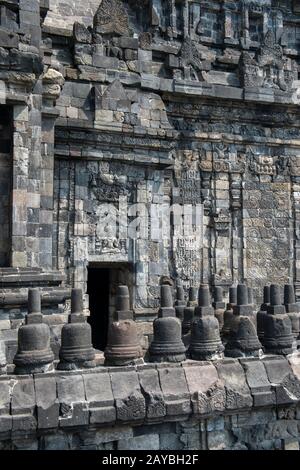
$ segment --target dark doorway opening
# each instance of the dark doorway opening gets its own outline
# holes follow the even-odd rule
[[[110,269],[106,268],[89,267],[88,270],[88,285],[87,292],[89,296],[89,302],[90,316],[88,321],[92,329],[92,340],[94,348],[103,351],[107,344],[107,337],[109,321],[109,299],[110,277]]]

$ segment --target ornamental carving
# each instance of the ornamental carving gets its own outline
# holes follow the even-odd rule
[[[253,173],[257,175],[272,175],[276,174],[276,167],[274,163],[273,158],[272,156],[256,155],[252,153],[251,153],[250,157],[249,166],[249,170]]]
[[[126,10],[121,0],[102,0],[102,1],[94,17],[94,32],[101,34],[114,34],[122,36],[123,35],[129,35],[129,26],[128,15]]]
[[[89,253],[94,255],[115,254],[128,255],[128,241],[125,237],[127,234],[127,227],[123,227],[126,232],[120,233],[120,215],[119,210],[114,203],[104,203],[102,202],[89,217],[89,225],[90,229],[89,240]]]
[[[244,87],[259,87],[277,89],[287,93],[291,90],[293,81],[297,79],[297,67],[295,61],[289,59],[284,55],[282,47],[276,42],[273,31],[269,30],[266,34],[261,47],[257,52],[254,57],[248,52],[243,52],[240,62],[241,76]]]
[[[181,204],[200,204],[202,200],[201,189],[201,183],[199,167],[199,151],[192,150],[186,149],[188,150],[180,150],[176,156],[174,166],[177,186],[174,192],[174,202],[178,202]]]
[[[141,32],[139,36],[139,47],[144,50],[151,49],[152,41],[152,37],[151,33],[147,32]]]
[[[112,238],[106,238],[102,239],[98,237],[91,237],[91,241],[90,245],[92,245],[95,249],[89,250],[91,254],[101,255],[104,254],[124,254],[124,255],[128,254],[127,243],[127,239],[119,239],[114,237]]]
[[[54,101],[58,99],[60,95],[64,82],[65,81],[63,75],[58,71],[50,67],[49,67],[42,77],[43,87],[43,97],[51,101]]]
[[[109,162],[103,162],[99,167],[99,173],[92,172],[89,183],[89,186],[92,194],[97,200],[105,202],[118,202],[120,196],[128,196],[131,190],[131,186],[128,182],[127,175],[122,175],[115,173],[110,172]]]
[[[190,281],[195,283],[199,283],[200,279],[201,263],[201,259],[202,237],[195,235],[196,236],[184,237],[180,237],[174,238],[174,255],[175,269],[179,277],[184,281]]]
[[[293,165],[293,161],[292,157],[282,156],[278,156],[276,162],[276,168],[278,175],[284,176],[289,175],[292,173]]]
[[[216,231],[223,235],[228,234],[231,224],[231,218],[228,212],[229,211],[221,211],[213,217],[213,225]]]
[[[118,420],[123,421],[129,421],[139,419],[143,419],[146,414],[146,406],[145,401],[141,394],[135,391],[133,391],[130,396],[124,399],[116,399],[117,415]]]
[[[180,59],[181,65],[184,69],[184,79],[188,80],[203,81],[204,77],[202,74],[202,62],[200,53],[197,48],[195,44],[191,39],[187,37],[184,41],[181,48],[180,53]]]

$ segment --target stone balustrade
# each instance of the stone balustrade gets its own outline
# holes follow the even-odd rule
[[[0,449],[22,448],[39,449],[116,449],[254,449],[299,448],[300,404],[300,355],[297,353],[286,358],[279,356],[268,356],[261,359],[225,359],[214,363],[207,361],[200,362],[189,360],[176,364],[163,363],[118,367],[98,367],[92,370],[72,371],[55,371],[51,373],[19,376],[9,375],[0,377]]]

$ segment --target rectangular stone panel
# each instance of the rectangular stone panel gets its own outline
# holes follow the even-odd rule
[[[116,421],[116,412],[109,373],[105,371],[95,371],[95,373],[87,373],[83,374],[85,392],[90,412],[90,424],[103,423],[110,423]]]
[[[156,369],[152,366],[143,366],[138,369],[138,372],[141,389],[146,401],[147,415],[147,420],[158,420],[166,415],[166,405],[165,401],[160,385],[158,373]]]
[[[59,420],[60,426],[78,426],[87,425],[89,422],[89,414],[88,407],[86,402],[84,384],[83,379],[81,374],[57,375],[57,392],[60,405],[60,416]]]
[[[212,413],[215,411],[222,411],[225,409],[226,397],[224,382],[220,380],[216,369],[213,364],[207,362],[199,364],[195,363],[188,363],[184,364],[184,370],[188,386],[191,396],[193,411],[194,413],[207,414]]]
[[[115,403],[117,411],[117,420],[125,422],[135,420],[141,420],[145,418],[146,412],[146,408],[145,399],[142,395],[137,372],[131,368],[118,372],[118,367],[110,372],[113,394],[115,399]]]
[[[158,366],[158,370],[160,382],[167,408],[167,416],[182,416],[191,413],[191,405],[190,396],[185,375],[184,370],[181,366],[173,367],[169,367],[165,365]]]
[[[41,375],[35,377],[34,381],[35,385],[37,412],[38,428],[42,429],[49,428],[54,428],[58,427],[59,417],[59,403],[57,398],[56,381],[55,376],[45,376]]]
[[[237,360],[231,359],[224,359],[224,361],[216,364],[217,371],[220,379],[224,381],[225,385],[226,393],[226,409],[235,409],[252,407],[253,402],[243,369],[241,365]]]

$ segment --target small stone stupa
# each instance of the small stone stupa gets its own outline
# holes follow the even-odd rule
[[[186,305],[184,289],[182,285],[182,282],[179,278],[177,281],[176,288],[176,292],[175,307],[176,317],[180,319],[181,323],[183,321],[184,317],[184,310],[187,304]]]
[[[221,341],[219,329],[219,323],[214,314],[214,310],[211,305],[209,289],[209,285],[201,285],[199,289],[198,305],[195,309],[195,316],[191,332],[191,341],[189,350],[189,354],[192,359],[199,360],[207,360],[222,359],[223,355],[224,347]]]
[[[237,286],[233,286],[229,288],[229,302],[226,309],[224,313],[224,323],[221,334],[223,343],[226,343],[230,332],[231,324],[231,323],[233,319],[233,308],[237,303]]]
[[[214,299],[212,304],[214,309],[214,314],[217,319],[219,323],[219,327],[220,331],[222,330],[224,323],[224,319],[225,303],[223,299],[223,288],[220,286],[215,286],[213,292],[213,299]]]
[[[184,316],[182,324],[182,334],[184,335],[190,332],[194,316],[195,307],[197,306],[198,289],[195,287],[190,287],[189,290],[189,299],[187,305],[184,310]]]
[[[48,372],[54,369],[53,360],[54,362],[54,355],[50,345],[50,330],[48,325],[43,322],[43,316],[41,312],[41,297],[39,289],[35,288],[28,291],[28,313],[25,318],[25,325],[20,326],[18,333],[18,347],[17,352],[14,358],[15,370],[15,374],[28,374]]]
[[[68,323],[63,326],[61,337],[61,347],[59,353],[60,361],[57,368],[60,370],[74,370],[84,368],[92,368],[96,366],[95,359],[95,351],[92,344],[91,326],[86,322],[86,318],[83,314],[83,302],[81,289],[72,289],[71,296],[71,313],[68,319]]]
[[[130,308],[130,299],[128,286],[124,285],[119,287],[118,285],[116,297],[116,307],[115,320],[111,324],[108,331],[108,342],[104,353],[105,359],[105,365],[118,366],[132,365],[143,362],[142,355],[142,349],[139,342],[136,323],[133,319],[133,312]]]
[[[300,310],[299,306],[296,302],[295,294],[293,285],[284,285],[284,303],[286,311],[291,321],[292,325],[292,332],[298,345],[299,341],[300,323]]]
[[[161,285],[161,306],[158,313],[158,318],[155,319],[153,323],[154,335],[153,340],[150,345],[149,352],[150,362],[180,362],[185,360],[186,356],[186,349],[181,338],[181,322],[176,316],[175,310],[173,306],[171,287],[167,285]]]
[[[266,353],[281,354],[289,354],[293,352],[294,335],[292,333],[292,324],[291,320],[286,312],[285,306],[282,304],[281,289],[279,285],[270,285],[270,304],[267,309],[267,315],[264,321],[264,336],[262,342]]]
[[[264,333],[264,323],[267,313],[268,306],[270,305],[270,286],[264,286],[263,295],[263,302],[261,305],[260,309],[257,314],[257,331],[258,337],[261,342],[263,341]]]
[[[253,320],[253,306],[248,303],[248,288],[243,284],[239,284],[237,287],[237,305],[233,307],[233,314],[234,314],[231,325],[229,336],[225,348],[225,356],[230,357],[258,357],[262,355],[261,344],[258,339],[255,326]]]

